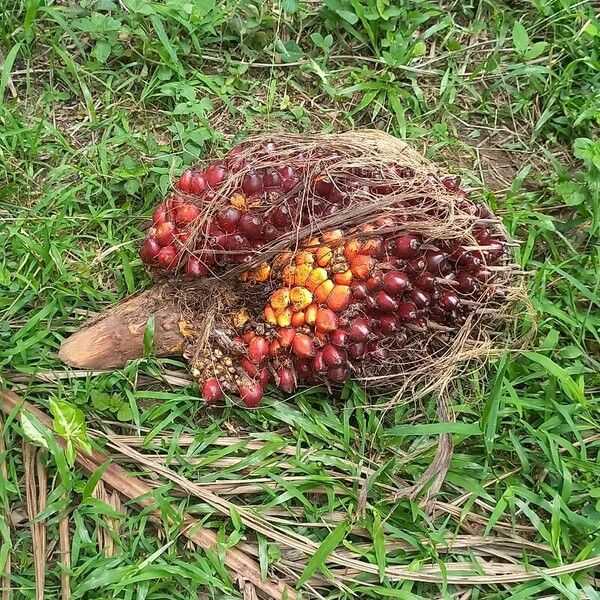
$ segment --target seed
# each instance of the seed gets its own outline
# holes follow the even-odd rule
[[[410,282],[406,274],[400,271],[395,270],[387,272],[383,277],[382,280],[383,289],[389,294],[394,295],[398,295],[409,289],[410,289]]]
[[[174,270],[177,266],[177,251],[174,246],[164,246],[159,252],[157,256],[157,261],[160,267],[164,269],[170,270]]]
[[[355,342],[365,342],[370,338],[372,334],[370,326],[370,322],[367,318],[361,317],[356,317],[351,323],[347,330],[348,337]]]
[[[322,283],[315,289],[314,294],[315,299],[319,302],[325,302],[327,298],[333,289],[334,285],[333,281],[327,280]]]
[[[260,336],[255,336],[252,340],[249,345],[248,350],[248,357],[253,363],[258,364],[263,361],[266,357],[269,351],[269,344],[266,339]]]
[[[203,383],[202,388],[202,396],[205,401],[212,404],[218,402],[222,398],[224,394],[220,382],[215,378],[210,378]]]
[[[158,243],[162,246],[169,246],[174,242],[175,238],[176,229],[175,225],[171,222],[167,221],[160,224],[156,229],[155,238]]]
[[[311,338],[304,334],[297,333],[294,338],[292,345],[292,349],[295,355],[301,358],[312,358],[315,354],[315,347],[313,342]]]
[[[299,287],[293,287],[290,291],[289,296],[292,309],[295,312],[303,310],[312,303],[313,299],[312,293],[306,288],[297,286]]]
[[[256,407],[260,402],[264,394],[264,390],[259,382],[253,382],[240,387],[240,396],[246,406],[251,407]]]
[[[349,286],[345,285],[334,285],[334,286],[326,300],[327,305],[332,311],[341,312],[348,307],[352,298],[352,293]]]
[[[286,308],[290,303],[290,290],[287,288],[279,288],[273,292],[270,299],[270,303],[273,308],[277,311]]]
[[[351,271],[354,276],[359,279],[366,279],[369,275],[376,261],[372,257],[365,255],[358,255],[351,261],[350,268]]]
[[[327,370],[327,378],[332,382],[341,384],[345,382],[348,376],[348,369],[343,366],[338,367],[333,367]]]
[[[325,332],[330,332],[336,330],[338,322],[338,317],[332,310],[323,308],[318,308],[316,313],[315,324],[318,331]]]
[[[412,322],[416,321],[418,317],[417,308],[414,302],[408,301],[402,301],[398,303],[397,316],[402,320]]]
[[[398,258],[407,259],[411,259],[417,257],[421,241],[419,237],[411,234],[407,234],[397,238],[394,242],[393,252]]]

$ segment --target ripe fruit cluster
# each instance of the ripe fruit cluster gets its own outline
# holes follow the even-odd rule
[[[360,225],[327,229],[319,236],[288,244],[293,249],[276,254],[267,253],[258,265],[256,258],[268,245],[303,226],[334,215],[352,203],[357,190],[372,197],[386,197],[399,191],[392,184],[381,184],[381,175],[368,185],[370,173],[356,171],[338,180],[322,172],[307,177],[298,159],[285,166],[275,159],[272,167],[254,166],[241,147],[233,149],[222,162],[214,163],[203,171],[186,170],[176,184],[176,191],[154,211],[152,226],[141,249],[141,257],[148,266],[197,278],[225,273],[225,268],[253,262],[237,276],[259,302],[242,308],[230,320],[227,333],[233,341],[229,348],[213,348],[192,362],[192,373],[201,385],[202,397],[211,404],[220,401],[225,392],[238,393],[246,406],[257,406],[269,382],[289,394],[299,385],[343,382],[354,372],[360,373],[363,364],[383,363],[417,338],[459,328],[484,298],[494,296],[495,267],[505,257],[506,241],[494,226],[488,208],[471,202],[455,176],[435,180],[443,193],[454,197],[458,209],[473,218],[461,236],[438,238],[419,234],[418,222],[431,216],[421,204],[403,219],[389,211]],[[410,180],[414,174],[410,168],[396,167],[394,181]],[[276,155],[276,147],[266,144],[265,150]],[[397,205],[414,206],[409,199]]]

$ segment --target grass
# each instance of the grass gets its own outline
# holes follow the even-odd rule
[[[163,518],[157,523],[131,503],[120,508],[91,494],[94,481],[72,463],[72,453],[52,444],[40,456],[48,471],[48,492],[42,516],[48,539],[45,566],[46,598],[59,598],[67,573],[73,599],[240,598],[240,591],[217,553],[197,550],[182,542],[180,514],[184,509],[218,532],[223,548],[242,542],[253,548],[263,572],[311,581],[306,598],[599,598],[593,569],[571,569],[569,565],[600,556],[600,28],[593,2],[567,0],[443,3],[423,0],[401,3],[379,0],[249,2],[238,0],[94,1],[0,0],[0,382],[57,417],[56,430],[72,440],[84,439],[83,416],[89,430],[132,435],[114,439],[227,501],[228,516],[171,479],[155,479],[152,497]],[[372,125],[408,139],[432,159],[463,175],[501,215],[522,244],[516,259],[531,273],[530,295],[538,316],[538,335],[529,351],[491,364],[489,378],[474,374],[452,399],[458,422],[454,432],[455,456],[433,514],[396,492],[423,472],[436,450],[435,403],[398,406],[383,423],[362,390],[349,384],[340,397],[330,398],[321,390],[306,392],[287,404],[272,396],[259,411],[206,411],[193,389],[163,385],[161,375],[184,368],[181,361],[145,358],[111,374],[72,374],[55,357],[60,343],[88,312],[98,311],[150,283],[136,252],[141,223],[177,173],[196,160],[224,152],[234,141],[258,130],[333,131]],[[2,431],[4,473],[0,470],[0,564],[11,558],[10,582],[15,598],[35,598],[34,551],[27,515],[21,437],[40,437],[13,420]],[[505,584],[497,574],[559,567],[539,579]],[[67,520],[71,567],[61,568],[58,526]],[[472,578],[485,560],[493,578],[487,583],[452,580],[457,567]],[[345,576],[340,567],[348,557],[360,557],[366,567]],[[422,564],[441,574],[441,584],[412,575]],[[131,468],[141,470],[102,437],[94,439]],[[265,523],[266,532],[256,534],[246,515]],[[105,540],[112,535],[115,550],[107,553]]]

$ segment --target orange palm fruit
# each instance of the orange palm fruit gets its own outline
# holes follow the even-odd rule
[[[296,267],[294,277],[294,282],[293,280],[294,285],[299,286],[304,286],[307,280],[313,269],[312,265],[308,264],[303,264]]]
[[[328,296],[334,287],[334,282],[328,279],[322,283],[318,286],[314,292],[314,298],[319,302],[325,302]]]
[[[344,256],[348,261],[352,261],[359,253],[361,249],[361,242],[356,239],[348,241],[344,248]]]
[[[305,323],[305,312],[303,311],[300,311],[293,313],[291,324],[294,328],[302,327]]]
[[[247,279],[248,281],[257,283],[264,282],[268,280],[270,274],[271,268],[267,262],[263,262],[254,269],[246,272],[242,273],[242,275],[247,274]]]
[[[327,271],[321,267],[316,267],[318,268],[313,268],[308,277],[305,284],[308,289],[314,292],[320,284],[327,280],[328,276]]]
[[[317,303],[312,303],[306,308],[305,313],[305,323],[309,325],[314,325],[316,318],[316,314],[319,307]]]
[[[351,261],[350,265],[350,269],[354,277],[358,279],[366,279],[369,275],[375,263],[375,261],[371,256],[359,254]]]
[[[338,229],[337,229],[329,231],[323,234],[322,238],[322,242],[324,243],[328,243],[333,242],[339,240],[343,238],[343,234],[342,230]]]
[[[331,309],[327,308],[318,308],[316,314],[315,325],[316,329],[322,332],[329,332],[333,331],[337,329],[338,323],[338,318],[336,314]]]
[[[269,305],[264,309],[264,313],[265,321],[268,323],[273,324],[273,325],[277,323],[277,320],[275,312],[271,305]]]
[[[280,327],[288,327],[291,325],[291,321],[293,313],[290,307],[286,307],[276,312],[277,325]]]
[[[346,309],[350,304],[352,297],[352,293],[350,287],[346,285],[335,285],[331,292],[327,298],[326,303],[329,309],[336,312],[340,312]]]
[[[333,257],[333,252],[331,248],[327,246],[321,246],[315,251],[316,264],[320,267],[326,267],[331,261]]]
[[[307,264],[311,265],[315,262],[315,258],[311,252],[304,250],[306,251],[300,251],[295,257],[294,261],[296,265],[300,265]]]
[[[272,307],[277,311],[278,311],[289,306],[290,300],[290,289],[286,287],[284,289],[283,287],[274,291],[271,296],[270,302]]]
[[[348,285],[352,282],[353,276],[352,271],[349,269],[341,273],[335,273],[333,280],[336,284],[343,285]]]
[[[282,344],[280,340],[274,339],[276,340],[271,340],[269,344],[269,350],[268,352],[269,356],[276,356],[280,352],[282,348]]]
[[[289,297],[291,305],[293,311],[296,312],[303,310],[313,301],[313,295],[307,288],[298,286],[290,289]]]

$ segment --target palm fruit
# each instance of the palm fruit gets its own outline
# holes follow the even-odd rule
[[[390,206],[401,211],[374,215],[363,223],[327,229],[298,240],[295,233],[302,227],[337,213],[365,186],[371,196],[385,197],[399,190],[381,180],[381,173],[354,171],[358,183],[350,178],[319,174],[306,178],[300,159],[288,164],[250,166],[251,159],[235,148],[223,162],[214,162],[204,170],[185,170],[175,185],[174,193],[157,207],[139,255],[154,272],[167,272],[192,279],[232,274],[237,279],[242,305],[222,323],[226,338],[235,342],[188,352],[193,373],[207,402],[218,402],[225,393],[237,394],[247,406],[258,406],[269,381],[288,394],[299,384],[341,383],[368,364],[384,364],[388,356],[415,338],[428,339],[434,332],[457,330],[478,307],[478,301],[494,296],[495,266],[503,261],[507,241],[491,221],[489,209],[470,201],[458,178],[435,179],[432,185],[451,198],[467,224],[458,234],[438,239],[422,237],[419,220],[436,217],[437,208],[409,197]],[[285,249],[275,253],[264,251],[279,240],[286,240]],[[410,181],[412,170],[398,167],[401,176]],[[191,348],[196,341],[190,327],[185,327]]]

